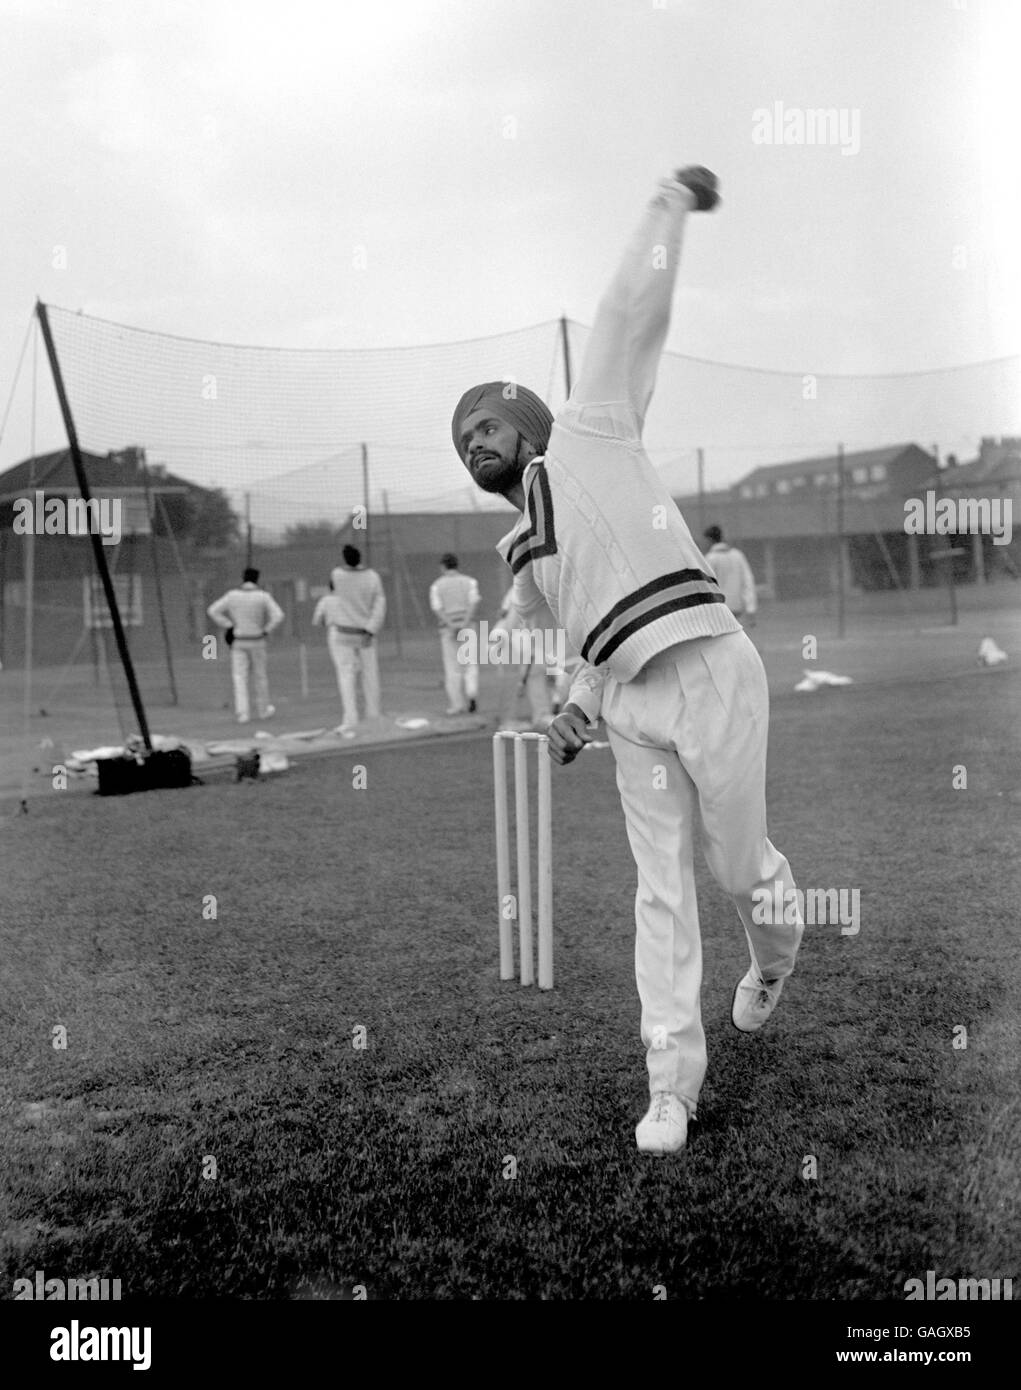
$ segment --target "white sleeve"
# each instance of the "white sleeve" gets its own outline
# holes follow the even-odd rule
[[[265,629],[267,633],[272,631],[283,623],[286,615],[270,594],[265,595],[267,610],[267,621],[265,625]]]
[[[515,575],[510,597],[511,606],[515,609],[525,627],[532,627],[536,625],[536,618],[540,616],[544,610],[549,611],[544,597],[536,584],[530,565],[526,564]]]
[[[757,608],[757,591],[753,573],[747,560],[742,552],[741,558],[743,574],[742,591],[742,599],[744,611],[750,615],[756,614]]]
[[[230,592],[217,600],[207,608],[207,615],[220,626],[226,628],[233,624],[229,614],[228,608],[230,597]]]
[[[574,674],[567,702],[575,704],[582,709],[590,723],[594,723],[599,716],[603,690],[607,673],[606,668],[597,668],[583,661]]]
[[[384,623],[387,607],[385,593],[381,580],[377,573],[373,571],[375,579],[375,591],[369,618],[366,624],[366,628],[373,636],[377,635]]]
[[[692,205],[691,193],[671,178],[661,180],[626,248],[615,275],[600,301],[580,372],[568,404],[627,402],[635,413],[640,432],[652,394],[661,353],[668,331],[686,213]]]

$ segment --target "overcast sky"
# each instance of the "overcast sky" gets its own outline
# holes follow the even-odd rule
[[[285,3],[0,0],[4,253],[0,261],[0,410],[7,398],[34,298],[141,328],[230,343],[349,349],[444,342],[504,332],[564,314],[589,324],[609,270],[656,179],[682,161],[706,163],[722,177],[724,209],[690,226],[669,348],[700,357],[795,373],[892,373],[955,366],[1021,350],[1021,226],[1016,108],[1020,7],[1010,0],[292,0]],[[844,146],[756,142],[756,111],[834,108],[845,113]],[[0,468],[29,453],[30,392],[25,372],[0,447]],[[960,439],[1014,422],[984,419],[982,400],[942,428]],[[41,391],[38,450],[63,444],[46,390]],[[735,478],[746,464],[736,453],[722,460],[715,485]],[[453,402],[437,402],[441,437]],[[899,420],[872,422],[900,439]]]

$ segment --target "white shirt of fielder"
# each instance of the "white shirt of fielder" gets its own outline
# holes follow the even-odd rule
[[[751,568],[743,552],[723,541],[713,543],[706,555],[708,560],[724,594],[727,605],[736,617],[756,615],[758,605],[756,586]]]
[[[429,594],[430,607],[442,625],[456,629],[473,620],[481,603],[481,596],[477,582],[473,577],[462,574],[458,569],[448,569],[431,584]]]
[[[342,706],[342,722],[336,730],[346,736],[353,736],[359,724],[357,685],[360,675],[365,717],[374,721],[381,718],[379,666],[375,640],[385,620],[386,600],[381,580],[376,570],[345,566],[334,568],[330,577],[335,591],[320,598],[312,615],[312,624],[326,626],[328,648],[334,665]]]
[[[234,627],[235,640],[250,640],[265,637],[284,621],[285,615],[271,595],[251,581],[245,581],[240,587],[229,591],[208,607],[207,614],[222,628]]]
[[[250,717],[249,676],[252,681],[259,718],[270,717],[275,711],[269,700],[266,637],[285,620],[283,611],[273,598],[252,581],[246,580],[239,588],[231,590],[208,607],[207,613],[219,627],[234,629],[234,644],[231,649],[231,668],[235,710],[239,722],[247,723]]]
[[[448,704],[447,715],[453,715],[473,710],[477,701],[479,685],[478,665],[474,662],[462,662],[459,658],[457,634],[472,622],[482,601],[476,579],[450,567],[430,585],[429,606],[438,619],[444,674],[444,683]]]
[[[384,588],[378,573],[370,568],[353,568],[345,565],[334,568],[331,574],[333,592],[320,598],[312,617],[313,624],[339,630],[345,628],[357,630],[342,635],[357,638],[359,634],[378,635],[384,623],[387,607]]]

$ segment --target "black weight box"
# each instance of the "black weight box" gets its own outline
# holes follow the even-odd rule
[[[98,759],[99,795],[118,795],[150,790],[191,786],[194,781],[190,754],[184,749],[156,750],[141,755]]]

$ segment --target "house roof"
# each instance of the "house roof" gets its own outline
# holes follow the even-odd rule
[[[739,488],[754,483],[795,476],[809,476],[833,471],[837,465],[836,452],[823,457],[778,464],[761,466],[739,480],[734,487]],[[856,467],[871,467],[877,465],[889,465],[907,453],[915,451],[925,454],[916,444],[908,443],[878,449],[844,454],[845,473]]]
[[[984,459],[978,458],[968,463],[945,470],[944,476],[948,484],[969,487],[991,483],[1003,483],[1021,478],[1021,449],[1007,454],[1000,454]]]
[[[0,502],[24,495],[30,488],[58,493],[78,493],[78,483],[68,448],[19,462],[0,474]],[[127,451],[119,454],[99,455],[82,450],[81,457],[90,486],[99,489],[143,489],[146,484],[145,473],[134,455]],[[205,492],[205,488],[149,465],[149,490],[154,493]]]
[[[727,504],[732,498],[732,491],[729,487],[724,489],[705,491],[700,497],[698,493],[672,493],[675,501],[691,504],[700,502],[707,509]]]

